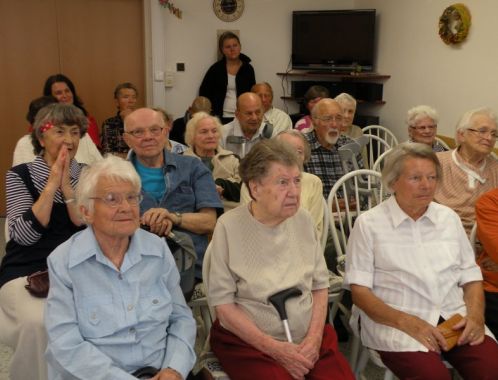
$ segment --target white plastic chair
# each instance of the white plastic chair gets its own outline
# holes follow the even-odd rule
[[[382,170],[384,160],[388,154],[393,150],[391,148],[380,155],[375,161],[373,165],[372,170],[379,172],[383,171]]]
[[[202,351],[198,359],[202,363],[201,370],[205,378],[213,380],[231,380],[224,371],[219,361],[211,350],[209,343],[209,335],[213,321],[216,317],[215,310],[208,305],[207,296],[205,296],[190,301],[189,305],[194,311],[201,315],[203,326],[204,334],[201,339],[204,343]],[[207,294],[207,288],[206,284],[209,276],[210,266],[210,250],[206,250],[204,258],[202,271],[204,282],[200,286],[204,294]]]
[[[345,269],[345,249],[350,232],[357,217],[366,211],[383,201],[386,195],[381,180],[381,174],[375,171],[366,169],[362,169],[348,173],[342,177],[335,183],[330,192],[327,201],[328,212],[330,213],[330,232],[332,236],[337,256],[338,272],[343,276]],[[349,319],[350,311],[341,303],[344,292],[342,288],[339,295],[333,302],[330,310],[329,317],[333,320],[339,308],[344,312],[345,316]],[[350,363],[351,367],[355,368],[360,346],[359,338],[353,337],[353,347],[357,348],[351,350]]]
[[[376,160],[385,152],[393,147],[392,145],[382,138],[378,136],[371,134],[365,134],[355,140],[361,147],[361,148],[366,147],[368,161],[369,162],[365,163],[365,167],[372,168]]]
[[[325,251],[330,225],[330,216],[328,210],[327,202],[324,197],[323,200],[323,204],[324,210],[322,230],[321,240],[321,244],[323,251]]]
[[[396,137],[388,128],[378,125],[369,125],[371,126],[364,127],[362,130],[364,135],[366,134],[370,135],[374,135],[382,139],[388,143],[390,148],[394,147],[394,146],[398,145],[398,141]]]

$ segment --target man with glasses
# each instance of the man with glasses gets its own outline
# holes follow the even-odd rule
[[[430,146],[434,152],[443,152],[447,149],[436,140],[437,127],[439,116],[435,109],[426,105],[419,105],[408,110],[406,124],[407,122],[408,128],[409,142],[416,142],[426,144]]]
[[[140,207],[141,217],[141,223],[150,227],[150,231],[161,236],[168,234],[173,227],[187,233],[191,236],[197,253],[196,278],[202,278],[202,262],[207,243],[207,235],[213,232],[216,222],[217,210],[223,210],[223,206],[217,193],[214,181],[210,172],[201,161],[194,157],[182,156],[173,154],[165,148],[167,136],[164,119],[159,112],[149,108],[142,108],[133,112],[125,118],[124,139],[131,149],[128,158],[133,164],[141,179],[143,200]]]
[[[323,186],[323,194],[326,199],[335,182],[345,174],[338,150],[343,145],[353,142],[353,140],[346,136],[341,134],[341,127],[343,123],[343,110],[337,101],[329,98],[325,98],[320,100],[313,108],[311,114],[314,127],[312,131],[304,134],[311,147],[311,158],[305,166],[305,171],[313,174],[317,176],[322,180]],[[356,158],[359,167],[363,169],[363,161],[360,153]]]
[[[237,100],[235,115],[235,119],[229,123],[222,126],[222,139],[221,143],[222,147],[235,153],[242,159],[256,143],[262,139],[270,138],[276,135],[275,130],[272,125],[265,123],[263,119],[264,115],[264,109],[260,97],[254,93],[247,92],[240,95]]]
[[[457,123],[456,132],[456,142],[457,148],[451,151],[436,153],[441,164],[443,175],[435,194],[435,201],[451,208],[459,215],[466,230],[469,235],[475,222],[475,204],[479,196],[492,189],[498,187],[498,161],[491,156],[496,140],[498,120],[496,115],[490,108],[479,108],[466,112]]]

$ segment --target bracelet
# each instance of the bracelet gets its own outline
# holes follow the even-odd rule
[[[178,212],[174,212],[175,215],[178,219],[176,224],[175,222],[175,225],[180,227],[182,223],[182,214]]]
[[[75,202],[75,198],[67,198],[69,199],[65,199],[64,202],[65,204],[69,204]]]

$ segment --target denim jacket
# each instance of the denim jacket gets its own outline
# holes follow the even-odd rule
[[[223,210],[223,206],[219,196],[213,179],[211,173],[200,160],[194,157],[173,154],[165,149],[163,169],[166,190],[164,195],[159,203],[150,195],[142,190],[143,200],[140,206],[141,215],[150,208],[165,208],[171,212],[178,212],[183,213],[192,212],[196,212],[203,208],[213,208]],[[200,277],[200,271],[204,254],[207,247],[208,240],[206,235],[201,235],[179,228],[191,236],[197,253],[197,262],[196,275]],[[135,167],[137,158],[134,152],[130,151],[128,158]]]

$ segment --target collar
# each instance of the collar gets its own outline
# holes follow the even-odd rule
[[[482,177],[479,173],[475,171],[464,163],[461,159],[461,156],[457,153],[457,149],[452,150],[451,156],[453,161],[461,170],[467,174],[468,180],[468,185],[470,189],[474,189],[476,186],[476,181],[478,181],[482,184],[486,183],[486,178]],[[484,162],[478,170],[482,172],[485,169],[487,160],[485,158]]]
[[[405,220],[413,221],[413,219],[404,212],[400,207],[394,195],[392,195],[385,203],[388,210],[388,214],[391,219],[392,224],[394,228],[398,228]],[[425,218],[435,225],[437,221],[437,214],[433,202],[431,202],[425,212],[418,220]]]
[[[175,155],[165,148],[164,150],[163,148],[163,172],[166,172],[166,169],[168,166],[177,167],[177,161]],[[131,162],[135,167],[136,161],[138,159],[136,153],[131,149],[130,149],[127,156],[127,160]]]
[[[233,126],[232,135],[235,136],[240,136],[246,138],[247,141],[251,141],[255,140],[260,137],[265,126],[265,122],[263,118],[260,126],[258,130],[253,136],[251,139],[247,139],[243,133],[238,118],[233,118],[235,119],[231,122]]]
[[[74,235],[68,262],[68,268],[72,268],[88,260],[94,256],[96,261],[102,264],[110,266],[110,261],[103,253],[96,239],[92,226],[88,226],[86,229]],[[161,257],[163,253],[158,244],[154,244],[153,239],[150,239],[147,233],[140,228],[132,235],[128,249],[125,254],[125,258],[121,267],[120,271],[124,272],[142,260],[142,256],[154,256]]]

